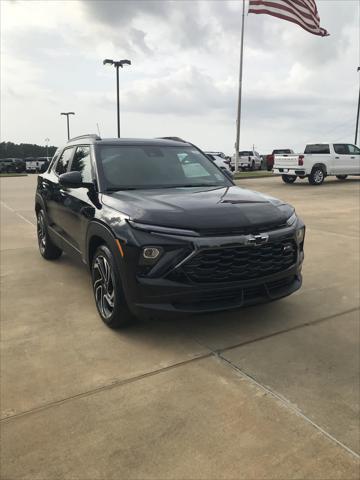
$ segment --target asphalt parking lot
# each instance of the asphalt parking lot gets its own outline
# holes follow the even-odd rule
[[[293,295],[278,302],[225,313],[136,323],[133,327],[116,332],[105,327],[96,313],[87,269],[65,255],[55,262],[45,262],[37,251],[33,202],[36,180],[36,175],[1,179],[1,477],[5,479],[222,479],[359,479],[359,368],[360,364],[359,299],[359,276],[360,181],[355,178],[343,182],[330,178],[320,187],[312,187],[305,181],[286,186],[277,178],[248,179],[240,182],[244,187],[268,193],[292,203],[307,225],[303,288]]]

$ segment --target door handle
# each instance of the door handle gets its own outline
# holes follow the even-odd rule
[[[341,157],[337,157],[336,155],[335,159],[339,159]]]
[[[349,157],[352,159],[355,159],[355,157],[353,156]]]

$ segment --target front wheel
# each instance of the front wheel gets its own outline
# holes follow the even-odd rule
[[[323,182],[325,178],[325,174],[322,168],[320,167],[315,167],[310,174],[308,178],[309,183],[312,185],[321,185]]]
[[[251,170],[254,171],[255,169],[255,161],[253,160],[251,164]]]
[[[44,211],[41,208],[37,213],[37,230],[38,244],[40,253],[45,259],[50,260],[54,260],[60,257],[63,251],[54,244],[49,236],[48,232],[46,219]]]
[[[347,177],[347,175],[337,175],[336,178],[340,180],[345,180]]]
[[[96,306],[101,317],[105,324],[111,328],[119,328],[124,326],[129,323],[134,318],[128,308],[124,295],[119,272],[116,266],[114,257],[109,248],[105,245],[100,245],[96,251],[92,263],[91,271],[93,288]]]
[[[296,176],[288,175],[282,175],[282,179],[284,183],[291,184],[295,182],[297,177]]]

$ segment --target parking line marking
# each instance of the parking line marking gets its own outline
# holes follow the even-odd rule
[[[1,204],[10,211],[12,212],[24,221],[31,225],[31,226],[35,226],[36,224],[33,222],[32,222],[26,218],[14,209],[8,205],[2,200],[1,199]]]
[[[336,438],[312,420],[306,415],[297,407],[287,399],[284,397],[258,381],[253,377],[246,373],[237,366],[227,359],[218,352],[217,356],[221,361],[227,364],[233,369],[241,376],[255,385],[266,393],[279,401],[283,404],[290,410],[310,424],[321,433],[330,440],[345,450],[354,457],[359,460],[360,459],[360,455],[349,447]]]

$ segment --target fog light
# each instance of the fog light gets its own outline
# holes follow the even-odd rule
[[[298,243],[302,243],[304,239],[305,235],[305,229],[304,227],[299,229],[296,232],[296,238]]]
[[[154,247],[145,247],[143,250],[142,255],[143,253],[143,258],[149,260],[154,260],[158,258],[160,254],[160,250],[158,248]]]

